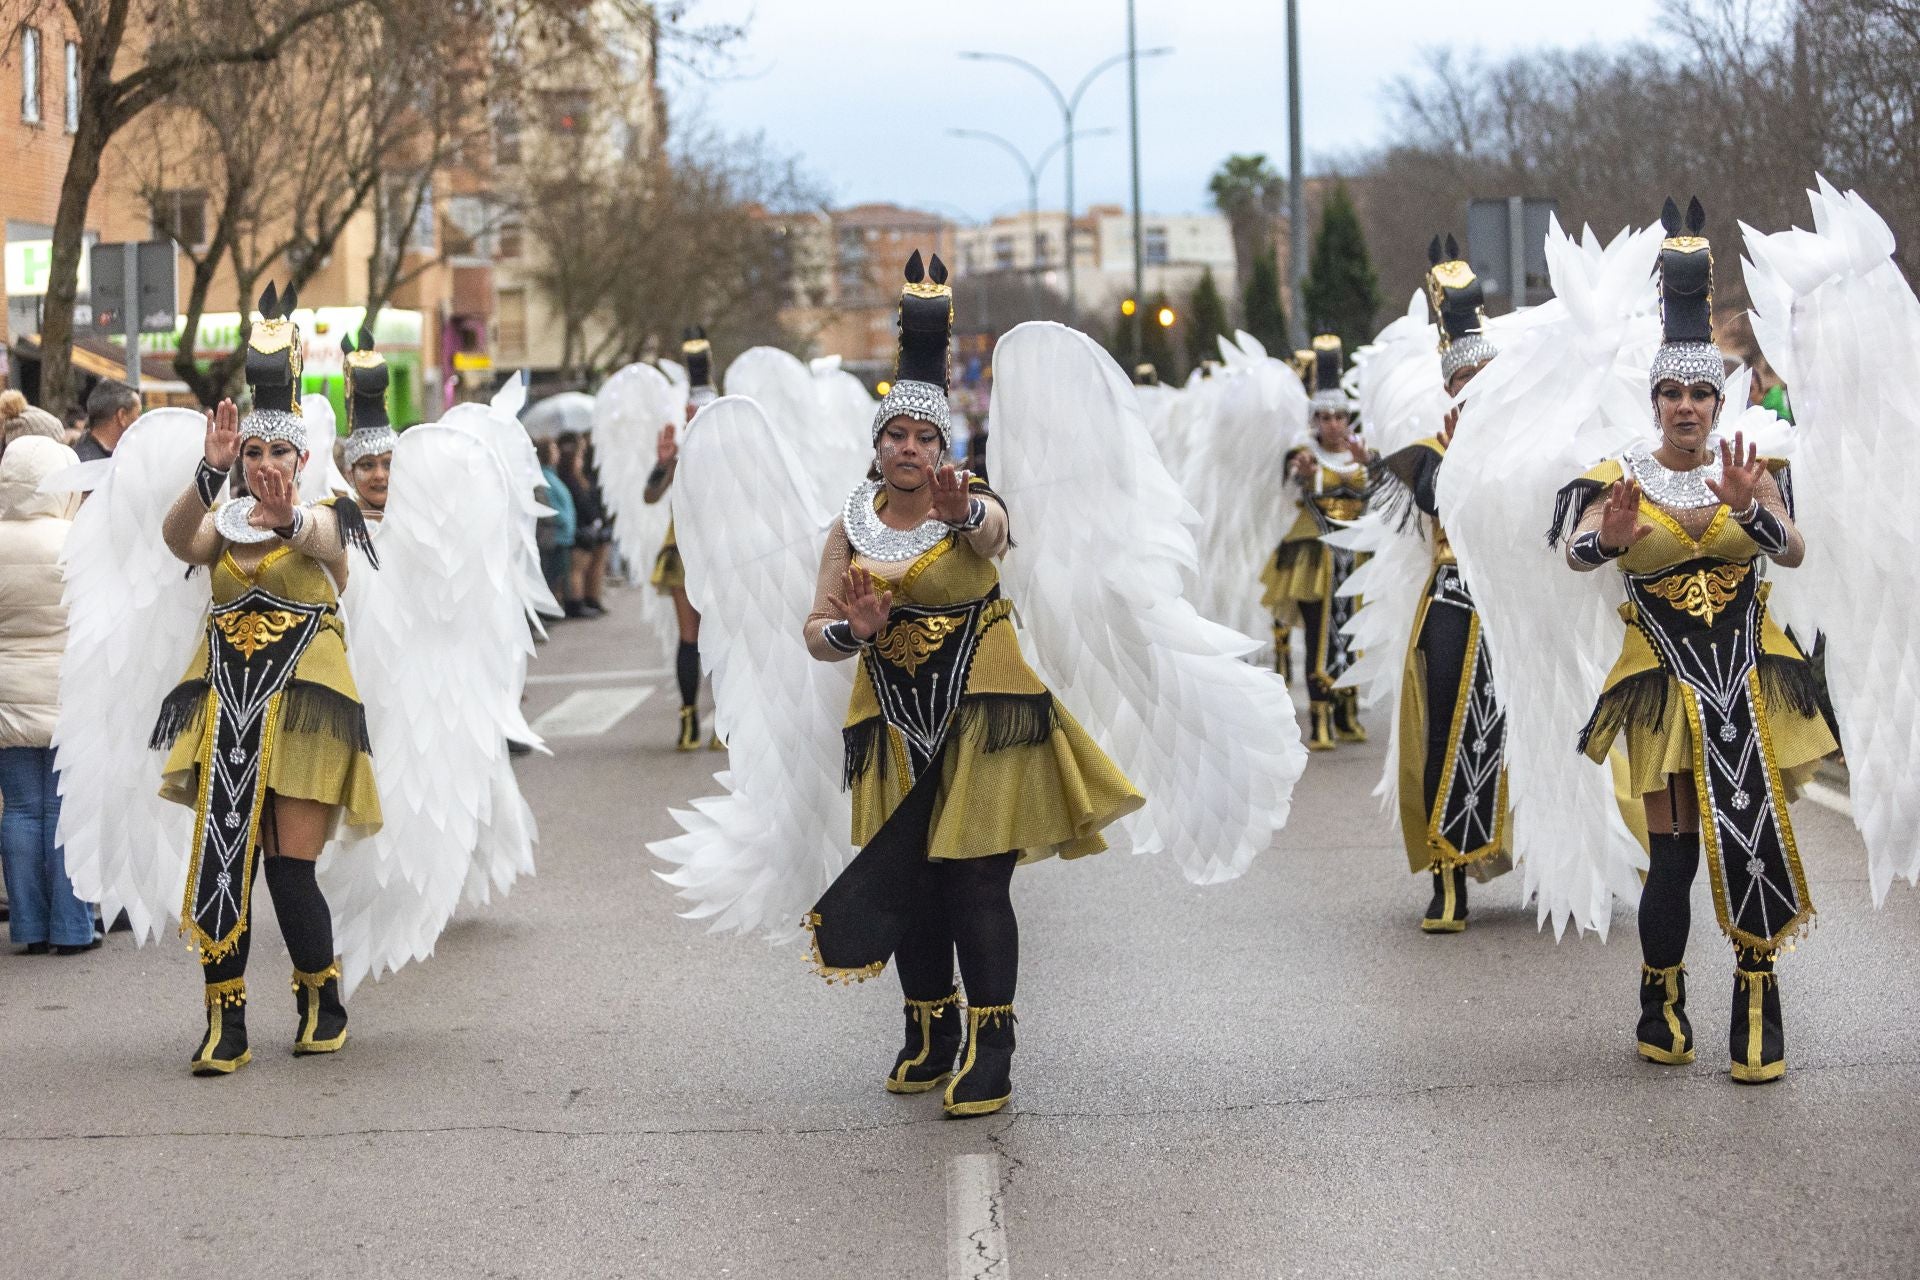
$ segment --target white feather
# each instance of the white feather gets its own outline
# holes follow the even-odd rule
[[[516,515],[494,533],[514,568],[517,590],[530,622],[540,631],[540,616],[557,617],[563,613],[546,582],[539,561],[536,526],[539,518],[552,513],[536,497],[545,482],[532,440],[516,416],[525,399],[524,379],[517,375],[509,379],[488,405],[462,404],[450,408],[438,424],[470,434],[488,445],[500,462],[509,481]]]
[[[640,578],[638,598],[641,617],[662,655],[671,655],[680,635],[672,602],[646,582],[664,542],[672,511],[671,494],[652,504],[645,502],[647,480],[658,461],[658,439],[663,427],[685,423],[685,389],[677,387],[657,368],[644,362],[625,366],[606,380],[594,397],[594,446],[603,498],[614,521],[613,534],[621,557]],[[679,432],[684,447],[686,432]]]

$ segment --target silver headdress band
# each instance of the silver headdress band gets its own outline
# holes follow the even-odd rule
[[[880,402],[872,427],[872,436],[876,441],[888,421],[897,416],[903,416],[934,426],[941,434],[944,446],[950,449],[952,444],[951,412],[947,394],[941,387],[925,382],[902,380],[892,384],[887,394]]]
[[[239,435],[241,440],[257,438],[270,442],[285,441],[304,452],[307,447],[307,429],[304,419],[297,414],[277,409],[256,409],[248,414],[239,424]]]
[[[366,457],[393,453],[398,441],[398,435],[389,425],[352,431],[343,445],[344,466],[350,470],[358,461]]]
[[[1725,358],[1717,346],[1704,342],[1685,341],[1666,343],[1660,347],[1650,368],[1650,388],[1656,390],[1662,382],[1672,381],[1688,387],[1702,382],[1711,384],[1716,391],[1723,391],[1726,380]]]
[[[1336,387],[1314,392],[1310,400],[1310,413],[1344,413],[1351,416],[1355,408],[1355,403],[1347,394],[1343,388]]]
[[[1443,382],[1448,382],[1460,370],[1485,364],[1493,359],[1498,353],[1498,348],[1482,333],[1472,333],[1453,339],[1441,352],[1441,365]]]

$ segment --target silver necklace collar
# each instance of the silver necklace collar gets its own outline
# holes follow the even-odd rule
[[[880,481],[867,481],[852,492],[843,511],[843,525],[850,544],[858,554],[878,563],[892,563],[917,558],[950,536],[953,530],[944,522],[931,517],[913,529],[899,530],[886,525],[879,517],[873,501],[881,488]]]
[[[1657,504],[1682,510],[1719,505],[1720,500],[1707,485],[1708,480],[1718,481],[1722,474],[1722,465],[1713,441],[1707,442],[1708,460],[1704,465],[1685,471],[1674,471],[1661,464],[1647,445],[1638,445],[1624,456],[1623,463],[1644,493]]]
[[[253,527],[248,522],[257,500],[250,496],[244,496],[222,505],[215,514],[215,529],[226,541],[242,544],[256,544],[270,540],[277,536],[272,530]]]

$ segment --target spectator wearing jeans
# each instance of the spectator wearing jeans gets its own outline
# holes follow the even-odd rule
[[[15,440],[0,457],[0,804],[0,862],[10,900],[10,938],[30,953],[76,954],[99,945],[91,908],[74,895],[56,838],[60,805],[51,741],[58,709],[60,668],[67,628],[60,557],[78,505],[78,494],[39,495],[43,478],[78,461],[74,450],[53,439],[30,436]]]
[[[95,460],[111,456],[122,435],[140,415],[141,403],[137,393],[122,383],[102,380],[89,394],[86,402],[87,422],[85,431],[75,446],[75,452],[81,461]]]

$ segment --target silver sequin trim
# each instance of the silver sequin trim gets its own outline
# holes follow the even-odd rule
[[[946,445],[950,447],[952,442],[951,411],[946,392],[933,384],[909,380],[894,383],[881,401],[873,422],[872,435],[877,439],[886,422],[896,416],[904,416],[930,424],[939,430]]]
[[[215,527],[220,536],[229,542],[244,544],[254,544],[272,540],[276,535],[271,530],[256,528],[249,524],[248,520],[256,502],[252,496],[245,496],[223,505],[215,515]]]
[[[399,436],[389,427],[355,430],[349,435],[343,448],[344,464],[349,470],[362,458],[394,452]]]
[[[1719,505],[1719,499],[1707,486],[1707,480],[1719,481],[1723,469],[1717,451],[1710,448],[1706,465],[1686,471],[1672,471],[1660,463],[1644,445],[1626,454],[1621,462],[1647,496],[1658,505],[1681,510]]]
[[[258,438],[270,441],[286,441],[305,452],[307,437],[305,421],[301,416],[278,410],[255,410],[247,415],[238,426],[241,440]]]
[[[1660,346],[1650,369],[1650,386],[1656,388],[1664,381],[1675,381],[1686,387],[1703,382],[1711,384],[1716,390],[1724,390],[1726,378],[1725,360],[1720,350],[1712,344],[1695,342],[1672,342]]]
[[[850,494],[843,512],[843,523],[850,545],[858,554],[878,563],[893,563],[917,558],[947,538],[954,531],[945,522],[931,518],[914,529],[900,530],[889,527],[881,521],[873,502],[881,487],[880,481],[867,481]]]
[[[1310,412],[1343,412],[1351,415],[1357,404],[1342,389],[1332,389],[1316,392],[1310,400]]]
[[[1498,348],[1482,334],[1470,334],[1453,340],[1441,353],[1441,363],[1443,382],[1449,380],[1459,370],[1484,364],[1492,360],[1498,353]]]

